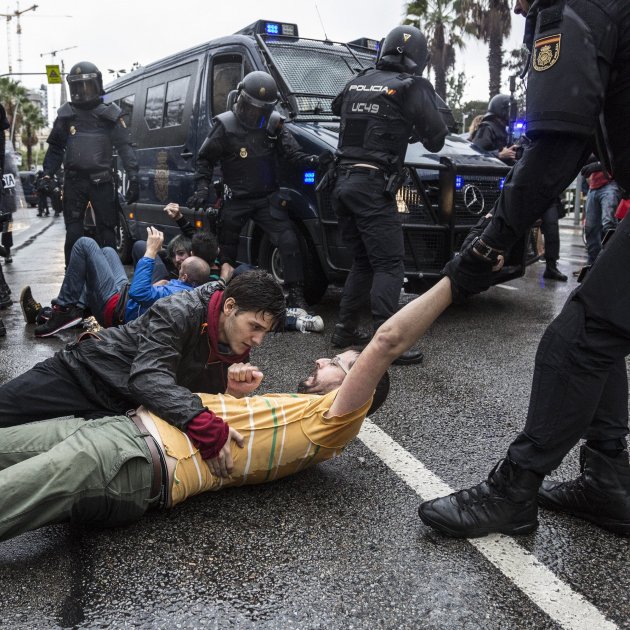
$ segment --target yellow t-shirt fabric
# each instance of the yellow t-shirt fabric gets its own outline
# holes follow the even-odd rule
[[[238,399],[228,395],[199,394],[204,405],[219,416],[244,437],[244,448],[239,448],[233,440],[230,446],[235,468],[229,478],[216,477],[186,434],[152,414],[166,453],[177,460],[174,477],[171,481],[172,506],[200,493],[237,485],[264,483],[278,479],[338,455],[358,433],[372,401],[370,400],[358,409],[341,417],[324,418],[324,414],[331,408],[338,389],[324,395],[276,394]]]

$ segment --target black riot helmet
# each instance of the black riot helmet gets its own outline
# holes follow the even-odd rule
[[[492,114],[507,122],[510,118],[510,108],[511,96],[504,94],[496,94],[490,101],[488,107],[488,113]]]
[[[253,129],[261,128],[266,124],[278,101],[278,91],[275,81],[268,73],[261,71],[255,71],[246,75],[237,87],[238,93],[237,99],[233,109],[235,115],[241,124],[248,128]]]
[[[393,28],[382,42],[377,62],[377,67],[384,65],[398,66],[407,73],[421,75],[428,61],[428,49],[426,37],[418,28],[408,25],[404,25]]]
[[[67,76],[71,99],[72,103],[78,106],[91,106],[99,103],[103,94],[102,75],[97,66],[90,62],[79,62],[73,66]]]

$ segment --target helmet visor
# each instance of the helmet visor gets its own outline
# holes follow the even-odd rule
[[[265,102],[254,98],[244,92],[241,92],[234,108],[234,112],[239,121],[245,126],[252,129],[264,127],[274,109],[277,101],[271,102]]]
[[[68,81],[71,98],[72,103],[87,103],[98,99],[101,95],[100,84],[96,73],[85,74],[68,76]]]

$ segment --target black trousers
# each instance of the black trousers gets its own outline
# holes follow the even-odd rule
[[[607,443],[612,447],[624,445],[628,429],[628,386],[625,359],[630,351],[630,228],[630,214],[620,224],[614,236],[601,253],[581,286],[574,291],[562,311],[548,327],[538,347],[527,420],[524,430],[509,447],[509,455],[517,464],[540,473],[547,473],[558,466],[568,451],[582,438]]]
[[[559,258],[560,248],[559,219],[558,207],[559,201],[556,201],[548,208],[542,216],[541,231],[544,237],[545,257],[546,262],[551,263],[557,262]]]
[[[396,202],[384,197],[385,178],[383,172],[372,169],[354,168],[340,171],[332,195],[332,204],[337,215],[342,238],[353,254],[353,264],[345,283],[339,311],[339,322],[350,329],[356,328],[362,311],[369,299],[374,328],[378,327],[397,310],[400,294],[404,279],[404,246],[402,225]]]
[[[287,285],[303,282],[304,278],[302,257],[299,243],[287,211],[277,206],[274,200],[275,195],[254,199],[227,199],[223,209],[223,224],[220,247],[222,259],[235,262],[237,255],[240,233],[246,222],[250,219],[268,235],[270,240],[278,249],[282,260],[284,280]]]
[[[76,379],[57,354],[37,364],[31,369],[0,387],[0,428],[40,420],[72,415],[84,418],[96,418],[120,412],[120,410],[106,409],[96,393],[93,397]]]
[[[95,239],[101,247],[116,247],[116,235],[115,231],[118,219],[114,196],[115,192],[112,181],[94,184],[87,175],[67,172],[64,184],[63,208],[64,220],[66,227],[66,238],[64,248],[66,267],[68,264],[73,245],[84,233],[84,222],[86,209],[89,201],[94,211],[96,230]]]

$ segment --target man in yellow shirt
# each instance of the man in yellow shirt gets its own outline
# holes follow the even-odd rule
[[[251,395],[261,382],[264,375],[252,364],[233,364],[228,372],[230,394],[200,395],[203,405],[220,415],[229,426],[229,438],[216,459],[204,460],[187,434],[142,408],[128,414],[85,422],[81,419],[61,419],[0,429],[0,497],[0,541],[48,524],[72,520],[100,526],[114,526],[132,522],[154,507],[171,507],[196,494],[236,485],[253,484],[276,480],[338,455],[358,433],[365,417],[384,403],[389,387],[387,368],[402,353],[412,346],[441,312],[451,303],[450,279],[444,278],[432,289],[403,308],[382,325],[362,353],[350,349],[331,359],[318,359],[311,374],[299,383],[297,394]]]

